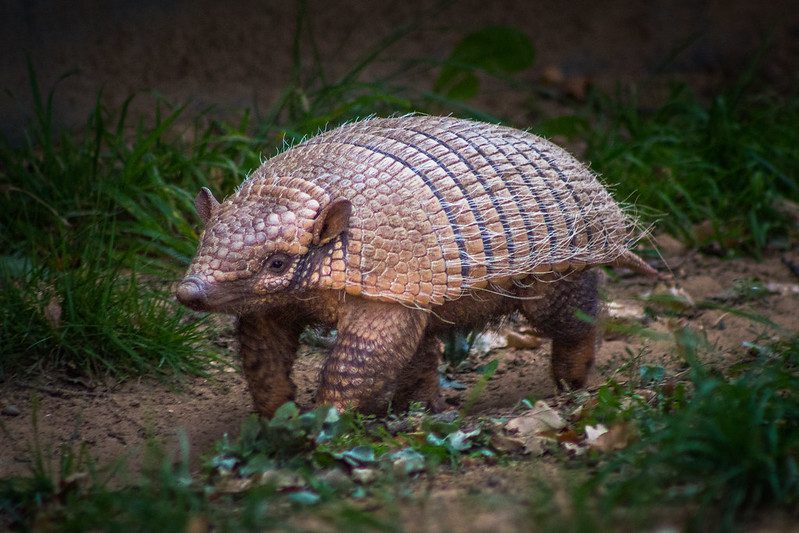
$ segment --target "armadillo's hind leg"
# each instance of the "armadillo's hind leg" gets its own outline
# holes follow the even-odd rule
[[[240,352],[242,359],[243,372],[253,398],[255,410],[262,416],[271,417],[279,406],[294,398],[295,386],[289,377],[297,351],[302,324],[293,322],[255,314],[240,317],[237,331],[240,344]]]
[[[427,313],[395,304],[368,301],[357,298],[347,299],[339,315],[337,340],[322,370],[320,386],[317,396],[317,403],[332,404],[340,409],[353,408],[366,413],[384,413],[396,389],[399,375],[416,353],[428,319]]]
[[[438,371],[438,366],[441,355],[441,342],[434,336],[427,335],[422,341],[412,359],[401,372],[392,406],[397,411],[406,411],[412,402],[419,402],[430,411],[438,413],[444,411],[447,407],[440,390]]]
[[[544,336],[552,339],[552,373],[558,389],[584,387],[590,370],[593,365],[601,337],[598,321],[602,305],[598,293],[602,272],[591,270],[574,274],[562,280],[542,284],[535,292],[536,297],[525,301],[522,306],[522,311],[535,329]]]

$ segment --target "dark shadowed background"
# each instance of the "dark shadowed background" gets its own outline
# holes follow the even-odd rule
[[[0,128],[4,136],[18,139],[32,109],[25,56],[29,57],[45,93],[64,74],[75,72],[59,84],[54,103],[56,125],[71,127],[83,123],[101,90],[110,105],[118,104],[131,94],[155,89],[171,102],[191,102],[198,110],[213,104],[218,113],[236,113],[244,108],[266,109],[292,77],[292,47],[297,9],[296,2],[247,0],[231,2],[197,1],[110,0],[106,1],[4,0],[0,5],[0,89]],[[323,64],[331,75],[350,66],[367,49],[405,23],[418,24],[418,32],[394,45],[379,63],[368,66],[367,76],[406,59],[443,58],[462,35],[485,25],[513,25],[528,34],[536,49],[535,67],[523,74],[521,80],[537,81],[553,68],[567,77],[585,79],[607,90],[617,85],[655,78],[667,79],[677,75],[700,88],[737,75],[754,56],[759,46],[768,41],[774,45],[764,69],[773,84],[788,80],[799,65],[799,10],[795,1],[751,2],[746,0],[641,2],[636,0],[594,1],[536,1],[512,0],[497,2],[468,0],[436,6],[435,2],[310,1],[308,12]],[[521,124],[530,123],[501,92],[481,94],[479,105]],[[153,106],[147,101],[133,107],[142,112]]]

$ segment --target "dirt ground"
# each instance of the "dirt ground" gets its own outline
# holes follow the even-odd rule
[[[0,418],[6,437],[0,451],[0,477],[25,471],[30,460],[29,450],[33,442],[32,414],[37,413],[39,441],[52,451],[65,444],[75,449],[83,443],[102,464],[123,455],[134,466],[139,463],[146,440],[151,436],[174,448],[178,431],[189,435],[195,467],[201,454],[210,452],[212,443],[226,433],[234,436],[241,421],[251,410],[250,400],[235,357],[231,355],[229,365],[222,365],[208,379],[191,379],[178,387],[146,378],[115,385],[71,383],[54,375],[31,381],[10,380],[0,385],[0,406],[5,414]],[[609,316],[641,323],[654,330],[667,332],[673,319],[661,318],[647,322],[641,315],[643,303],[638,299],[651,293],[666,293],[674,286],[697,303],[708,299],[730,308],[749,311],[765,317],[784,328],[782,332],[723,310],[694,308],[684,311],[680,321],[703,333],[733,361],[745,357],[743,342],[774,338],[799,329],[799,277],[788,268],[791,256],[772,256],[761,262],[743,259],[723,260],[676,248],[676,255],[666,256],[675,280],[667,283],[622,273],[607,282]],[[497,358],[500,366],[469,414],[493,416],[503,414],[525,397],[552,398],[556,392],[549,374],[549,343],[541,342],[539,347],[507,348],[509,332],[522,332],[523,344],[536,342],[524,334],[525,322],[517,319],[498,332],[490,332],[477,342],[467,362],[449,373],[449,378],[468,386],[464,389],[445,388],[446,399],[453,408],[460,407],[478,376],[473,369]],[[627,350],[641,357],[641,361],[673,367],[678,363],[667,356],[669,345],[608,332],[587,387],[597,386],[613,374],[628,357]],[[298,404],[309,407],[324,356],[324,349],[304,347],[296,363],[294,379],[298,386]],[[737,287],[759,279],[766,292],[748,302],[742,301]],[[713,363],[723,365],[730,361],[720,360]]]

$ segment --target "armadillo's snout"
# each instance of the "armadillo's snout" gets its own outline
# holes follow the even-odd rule
[[[205,307],[208,298],[209,288],[207,283],[199,278],[191,276],[184,279],[179,285],[176,292],[177,299],[184,305],[193,309],[201,310]]]

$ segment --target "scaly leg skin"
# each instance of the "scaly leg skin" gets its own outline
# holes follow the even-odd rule
[[[299,337],[302,327],[299,323],[288,322],[283,318],[279,319],[255,314],[241,316],[238,325],[238,334],[243,369],[254,403],[255,410],[262,416],[269,418],[273,415],[276,409],[284,403],[294,399],[296,387],[289,377],[299,344]]]
[[[427,335],[421,342],[416,352],[410,361],[401,372],[392,405],[398,412],[406,411],[412,401],[421,402],[426,408],[435,413],[444,411],[447,407],[440,390],[438,372],[438,365],[441,354],[441,343],[435,336]]]
[[[368,301],[358,298],[350,298],[344,303],[339,315],[337,340],[322,370],[320,387],[317,396],[317,404],[331,404],[340,409],[352,408],[365,413],[384,414],[397,385],[397,380],[401,371],[414,356],[427,324],[428,314],[419,310],[410,309],[398,304]]]
[[[549,283],[542,283],[534,292],[535,298],[525,301],[522,306],[522,312],[534,328],[543,335],[552,339],[552,371],[555,382],[559,390],[566,388],[574,389],[583,387],[594,361],[600,340],[599,328],[595,320],[591,324],[576,315],[578,310],[593,319],[598,319],[601,309],[601,304],[598,294],[601,272],[591,270],[574,275],[569,278]]]

